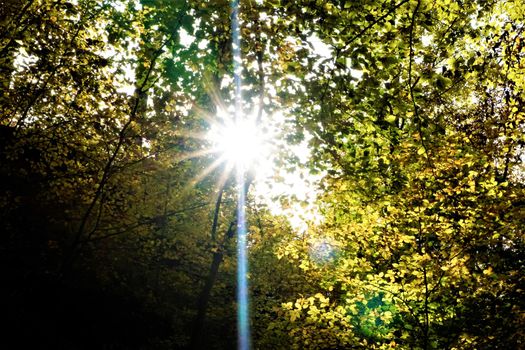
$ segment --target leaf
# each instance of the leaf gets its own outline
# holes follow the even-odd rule
[[[396,116],[392,115],[388,115],[385,119],[388,123],[393,124],[394,124],[397,118]]]

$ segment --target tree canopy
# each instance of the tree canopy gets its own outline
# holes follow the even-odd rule
[[[272,201],[287,205],[301,201],[292,194],[262,200],[249,191],[257,186],[257,166],[246,174],[251,329],[254,349],[525,349],[524,241],[525,207],[525,4],[519,0],[296,0],[240,0],[243,114],[253,113],[261,132],[274,128],[274,176],[266,180],[277,187],[284,173],[308,173],[316,182],[318,216],[302,232],[289,223],[289,212],[272,210]],[[230,1],[223,0],[0,0],[0,258],[2,309],[10,323],[0,341],[6,348],[127,349],[230,349],[236,347],[236,240],[238,185],[230,166],[220,160],[208,135],[221,113],[231,111],[235,97]],[[292,150],[306,145],[310,155],[305,161]]]

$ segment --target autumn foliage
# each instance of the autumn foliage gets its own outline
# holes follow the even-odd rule
[[[525,213],[525,6],[522,1],[442,0],[355,1],[333,0],[241,0],[240,5],[245,109],[258,109],[267,120],[282,114],[280,140],[284,145],[275,163],[291,172],[301,168],[319,177],[317,206],[322,219],[300,232],[250,194],[247,205],[249,231],[251,324],[254,349],[525,349],[524,241]],[[211,146],[204,136],[219,106],[233,105],[233,72],[229,2],[224,0],[1,0],[0,7],[0,293],[6,327],[0,343],[4,348],[95,349],[231,349],[236,347],[236,186],[234,176],[223,178],[224,164],[201,176],[217,155],[201,151]],[[306,141],[312,152],[306,163],[289,153],[289,148]],[[297,198],[274,198],[290,204]]]

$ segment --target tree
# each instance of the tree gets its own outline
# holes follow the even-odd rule
[[[514,73],[523,54],[517,42],[524,24],[517,17],[509,16],[509,6],[522,6],[511,2],[505,4],[402,1],[386,6],[374,3],[326,4],[322,9],[308,2],[287,8],[288,20],[296,18],[299,12],[311,17],[299,30],[314,30],[331,45],[333,56],[303,83],[307,88],[295,110],[305,116],[296,122],[314,135],[314,144],[326,152],[318,152],[313,166],[327,171],[322,204],[327,222],[312,231],[307,242],[290,246],[290,254],[319,285],[319,293],[282,305],[297,348],[322,348],[340,346],[423,348],[460,348],[519,347],[521,301],[508,299],[521,293],[522,235],[519,225],[523,187],[519,179],[521,156],[521,116],[523,92],[521,79]],[[322,249],[333,251],[328,262],[315,262],[320,239]],[[310,55],[309,65],[313,68],[318,57]],[[488,19],[500,18],[498,25]]]
[[[521,348],[523,335],[523,144],[524,112],[523,37],[525,9],[521,1],[440,0],[356,1],[249,1],[241,1],[244,112],[255,110],[262,129],[276,110],[283,114],[281,144],[296,144],[307,140],[314,151],[306,167],[313,173],[322,174],[318,204],[324,220],[301,234],[250,196],[248,213],[253,342],[257,348],[375,348],[428,349]],[[205,329],[210,335],[201,347],[221,349],[235,346],[235,183],[223,176],[224,167],[211,168],[217,156],[204,151],[210,143],[202,138],[218,110],[234,102],[229,1],[106,0],[31,0],[2,2],[0,16],[0,214],[3,230],[0,244],[7,315],[18,317],[9,340],[30,338],[24,334],[41,334],[44,346],[75,348],[188,348]],[[297,158],[284,152],[276,162],[290,171],[302,166]],[[109,331],[109,314],[122,326]],[[89,331],[97,335],[82,343]]]
[[[105,2],[83,1],[74,2],[28,1],[6,7],[7,15],[2,17],[2,87],[2,173],[2,220],[5,231],[2,242],[4,257],[2,268],[8,278],[6,295],[18,295],[15,306],[26,300],[44,300],[47,295],[72,293],[64,301],[52,298],[55,309],[67,308],[63,304],[77,296],[75,304],[86,302],[96,309],[103,308],[104,298],[113,298],[113,294],[124,296],[134,306],[122,314],[143,313],[145,321],[150,318],[140,307],[160,308],[159,302],[169,286],[178,288],[176,295],[192,300],[191,287],[200,283],[200,271],[208,245],[202,246],[205,225],[186,225],[180,220],[203,222],[209,218],[208,195],[215,181],[209,180],[192,189],[189,184],[209,159],[191,159],[187,155],[200,150],[201,144],[179,134],[182,123],[196,131],[202,121],[188,114],[188,104],[194,99],[194,95],[177,93],[177,87],[163,81],[165,64],[181,51],[178,36],[159,33],[151,24],[151,10],[136,3]],[[13,315],[20,313],[20,320],[32,319],[36,313],[58,327],[47,332],[53,335],[67,329],[66,316],[39,309],[22,312],[10,306]],[[188,6],[174,8],[170,31],[177,34],[182,25],[188,30]],[[188,259],[172,273],[175,262],[169,257],[177,254],[177,264],[183,256],[175,248],[188,247]],[[93,300],[87,298],[84,289],[109,290]],[[124,340],[99,337],[92,346],[98,347]],[[58,346],[80,340],[57,334]],[[14,337],[26,331],[23,322],[13,325]],[[182,300],[171,306],[182,314],[185,304]],[[157,341],[152,337],[135,341],[137,345]],[[90,321],[79,316],[79,328]],[[158,335],[168,339],[163,329],[159,328]],[[165,312],[156,312],[165,323]],[[28,325],[28,333],[36,330]],[[130,52],[130,46],[139,48]],[[121,247],[130,249],[123,253]],[[50,340],[49,346],[57,345]]]

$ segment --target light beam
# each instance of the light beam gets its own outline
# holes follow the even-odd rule
[[[250,350],[249,306],[248,299],[248,283],[247,279],[248,267],[246,238],[245,207],[246,185],[245,183],[244,164],[240,163],[237,167],[238,202],[237,215],[237,225],[238,251],[237,264],[238,282],[237,286],[238,316],[237,322],[238,328],[238,350]],[[232,37],[235,92],[235,121],[236,125],[241,125],[243,113],[242,108],[241,81],[241,74],[242,68],[240,44],[239,11],[239,0],[232,0],[231,4],[232,10],[231,27],[232,25]]]

